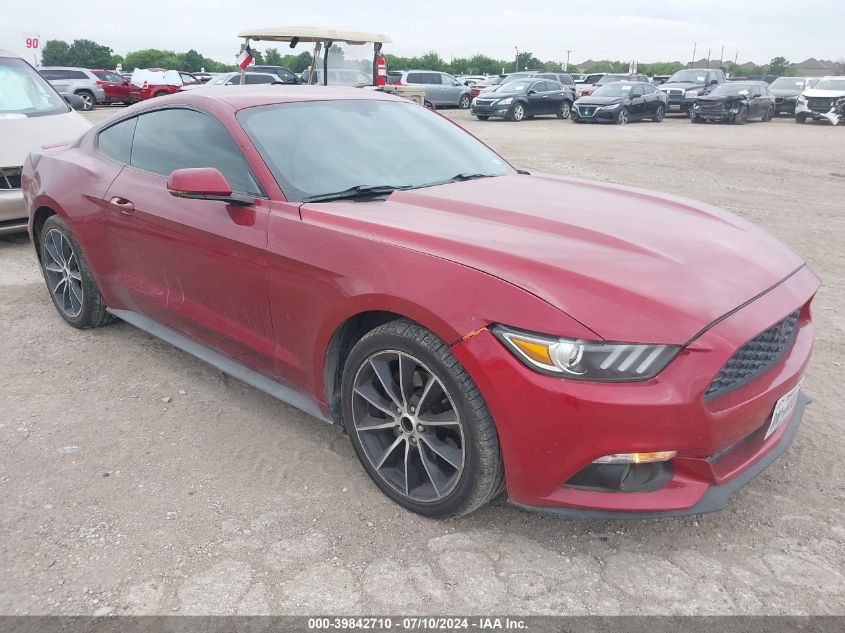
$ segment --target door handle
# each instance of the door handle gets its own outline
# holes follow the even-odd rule
[[[112,206],[117,209],[122,213],[127,214],[134,212],[134,204],[127,199],[118,196],[114,196],[108,201]]]

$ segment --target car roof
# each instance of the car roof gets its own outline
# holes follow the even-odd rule
[[[16,58],[21,59],[23,58],[19,55],[7,50],[1,49],[0,50],[0,57],[7,58]]]
[[[94,72],[84,67],[57,66],[43,66],[38,70],[57,70],[55,69],[71,70],[89,72]]]
[[[168,97],[171,103],[185,103],[195,99],[212,100],[225,103],[237,110],[250,107],[275,104],[340,100],[358,100],[410,102],[405,99],[377,91],[348,87],[320,86],[284,86],[257,84],[240,86],[237,90],[220,91],[212,87],[198,89]],[[163,100],[151,100],[161,104]]]

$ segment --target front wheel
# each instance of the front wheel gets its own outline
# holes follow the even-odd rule
[[[405,320],[398,320],[380,326],[363,337],[353,348],[345,364],[342,385],[343,419],[355,451],[368,475],[387,496],[409,510],[426,516],[441,518],[460,516],[479,508],[501,492],[505,480],[497,433],[492,417],[474,381],[451,353],[447,344],[421,325]]]
[[[736,125],[743,125],[747,122],[748,118],[748,112],[747,108],[743,107],[735,114],[734,114],[731,122]]]
[[[654,122],[660,122],[664,119],[665,115],[665,108],[662,104],[657,107],[653,119]]]
[[[703,123],[703,119],[698,115],[693,113],[690,117],[691,122],[695,124],[699,124]]]
[[[802,124],[806,122],[807,118],[807,117],[806,113],[799,113],[795,115],[795,119],[796,123]]]
[[[774,110],[775,109],[770,107],[767,111],[763,118],[763,121],[767,122],[771,121],[774,117],[775,115]]]
[[[458,104],[460,109],[468,109],[471,104],[471,100],[468,94],[461,95],[461,97]]]
[[[483,121],[487,121],[490,117],[487,115],[475,115],[477,119]]]
[[[568,119],[571,114],[571,103],[568,101],[563,101],[561,104],[559,109],[557,113],[557,117],[561,119]]]
[[[629,121],[629,112],[627,107],[622,107],[617,115],[616,123],[620,125],[626,125]]]
[[[49,217],[40,231],[39,240],[42,271],[53,303],[64,320],[74,327],[81,329],[101,326],[111,321],[112,317],[107,313],[105,303],[97,287],[88,263],[77,242],[64,221],[59,215]]]
[[[525,117],[525,111],[524,106],[520,103],[516,103],[511,109],[509,113],[508,118],[512,121],[517,122],[522,121]]]

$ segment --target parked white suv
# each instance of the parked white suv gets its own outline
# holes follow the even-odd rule
[[[40,149],[44,146],[74,140],[90,127],[90,123],[71,108],[63,97],[30,65],[23,59],[12,53],[0,49],[0,235],[25,230],[27,226],[27,213],[21,189],[21,177],[22,167],[29,152]]]
[[[845,76],[824,76],[811,88],[806,90],[798,97],[795,108],[795,121],[802,124],[809,118],[816,120],[830,120],[825,115],[831,110],[839,99],[845,98]]]

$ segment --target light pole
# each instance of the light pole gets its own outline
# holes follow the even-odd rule
[[[515,55],[516,53],[515,60],[515,72],[519,72],[519,66],[518,68],[519,62],[519,52],[518,47],[515,46]]]
[[[574,51],[570,50],[566,50],[567,55],[566,60],[566,64],[565,71],[568,72],[568,68],[570,59],[570,54]]]

